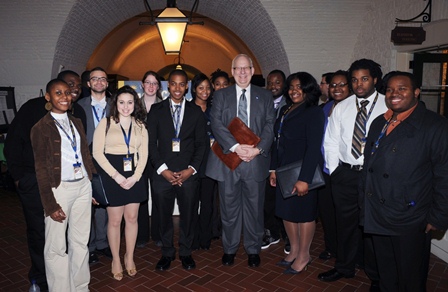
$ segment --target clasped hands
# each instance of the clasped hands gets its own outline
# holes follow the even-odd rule
[[[134,176],[129,176],[131,177],[126,178],[122,175],[120,173],[116,172],[112,177],[115,181],[116,183],[120,185],[123,189],[128,190],[134,186],[134,185],[137,181]]]
[[[260,150],[253,145],[241,144],[236,147],[234,152],[239,156],[239,158],[245,162],[249,162],[253,159],[259,154],[260,154]]]
[[[165,179],[173,185],[182,186],[182,183],[186,181],[194,172],[194,169],[190,167],[191,168],[188,168],[178,172],[174,172],[168,169],[164,170],[161,174]]]

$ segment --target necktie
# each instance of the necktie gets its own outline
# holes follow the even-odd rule
[[[180,109],[181,105],[174,105],[173,119],[175,130],[176,137],[177,137],[179,129],[180,121]]]
[[[242,89],[242,93],[239,100],[238,113],[238,117],[247,125],[248,125],[247,110],[247,102],[245,94],[246,90],[247,89]]]
[[[366,127],[367,111],[366,106],[367,106],[369,102],[368,100],[364,100],[359,103],[361,103],[361,107],[358,112],[356,117],[354,130],[352,142],[352,148],[351,152],[353,156],[357,159],[361,156],[363,155],[365,140]]]
[[[274,109],[278,109],[280,102],[281,101],[275,101],[274,104]]]

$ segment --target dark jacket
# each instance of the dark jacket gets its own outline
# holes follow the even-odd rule
[[[381,139],[378,148],[372,156],[372,148],[386,122],[383,115],[376,118],[370,128],[364,153],[365,161],[359,188],[361,213],[361,222],[366,233],[370,233],[390,236],[408,234],[412,232],[422,232],[428,223],[441,230],[448,228],[448,120],[425,108],[423,104],[419,103],[413,113],[393,130],[390,134]]]
[[[152,105],[147,119],[149,135],[149,153],[150,159],[155,171],[165,163],[170,171],[180,171],[186,169],[190,165],[199,171],[204,155],[207,146],[205,142],[206,139],[205,122],[201,109],[193,103],[189,102],[185,102],[185,108],[184,115],[179,134],[180,144],[180,152],[172,152],[172,140],[175,136],[172,115],[170,109],[169,97],[167,99],[159,103]]]
[[[52,188],[57,188],[61,182],[61,136],[49,112],[31,129],[31,141],[33,149],[36,174],[42,203],[46,216],[48,216],[60,208],[53,195]],[[85,133],[80,120],[69,115],[69,119],[72,121],[80,136],[81,152],[83,163],[90,180],[92,179],[92,173],[96,173],[89,150]]]

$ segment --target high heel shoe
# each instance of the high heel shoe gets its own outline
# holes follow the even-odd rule
[[[137,270],[135,266],[133,268],[129,269],[128,268],[126,262],[126,253],[124,256],[125,268],[129,276],[133,277],[137,274]]]
[[[311,258],[309,261],[302,270],[298,271],[294,269],[290,266],[282,273],[285,274],[290,274],[294,275],[302,273],[303,271],[307,271],[308,267],[311,263]]]
[[[114,279],[118,281],[121,281],[123,278],[123,270],[119,271],[121,272],[115,273],[113,271],[113,264],[111,264],[111,272],[113,276]]]
[[[278,266],[286,267],[290,267],[293,263],[296,260],[294,259],[291,261],[287,261],[284,259],[283,259],[277,263],[275,264]]]

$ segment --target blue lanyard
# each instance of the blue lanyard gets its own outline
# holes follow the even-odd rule
[[[280,137],[281,137],[282,129],[284,120],[288,113],[291,109],[294,104],[291,104],[284,112],[281,118],[279,128],[277,134],[277,149],[278,149]]]
[[[78,163],[79,157],[77,153],[77,145],[76,136],[73,127],[72,123],[69,119],[69,123],[73,138],[72,139],[69,135],[59,122],[52,116],[52,118],[57,126],[63,131],[70,142],[71,144],[72,149],[74,150],[76,162]]]
[[[128,156],[130,153],[130,141],[131,137],[132,121],[131,123],[128,131],[128,135],[126,135],[125,131],[121,125],[120,123],[120,125],[124,138],[124,140],[127,146],[128,152],[126,157],[128,158]]]
[[[392,119],[392,118],[393,117],[389,118],[383,127],[381,132],[379,136],[374,144],[374,147],[372,147],[371,155],[373,155],[378,148],[379,146],[380,141],[384,136],[387,131],[388,127],[389,126]]]
[[[97,122],[101,122],[99,121],[103,118],[104,118],[106,111],[106,107],[104,107],[104,110],[103,108],[101,119],[100,119],[97,112],[95,107],[93,106],[92,105],[93,112],[97,121]]]
[[[179,135],[180,121],[180,117],[182,105],[180,105],[177,107],[171,104],[171,109],[172,117],[174,125],[175,131],[175,136],[177,139]],[[177,111],[177,119],[175,119],[175,115]]]
[[[364,122],[364,129],[363,127],[364,132],[364,136],[366,136],[366,133],[367,123],[375,106],[378,99],[378,91],[373,102],[368,113]],[[356,98],[356,104],[357,110],[359,113],[360,109],[358,102],[358,98]]]

